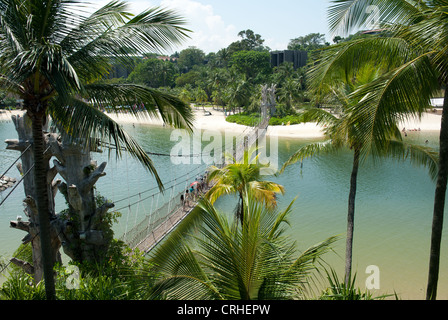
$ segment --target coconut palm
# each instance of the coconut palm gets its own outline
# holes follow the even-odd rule
[[[248,106],[250,102],[250,98],[252,94],[252,87],[250,83],[245,79],[245,75],[241,77],[238,77],[232,81],[229,82],[225,90],[226,99],[225,97],[226,103],[235,111],[238,107],[240,112],[242,107]]]
[[[283,83],[281,87],[277,90],[278,100],[281,103],[285,104],[286,108],[288,112],[294,111],[293,107],[295,103],[301,100],[303,93],[300,82],[299,80],[292,78],[287,78]]]
[[[428,166],[434,178],[437,171],[436,154],[427,148],[408,145],[402,141],[400,132],[396,123],[391,123],[387,126],[383,127],[381,132],[374,132],[369,141],[365,141],[363,128],[371,121],[370,117],[353,119],[353,113],[362,103],[352,95],[359,87],[376,79],[380,73],[376,66],[365,65],[358,69],[356,76],[350,77],[339,70],[333,70],[339,78],[339,85],[335,86],[336,75],[331,76],[331,87],[326,89],[329,96],[338,103],[336,109],[331,112],[318,108],[314,108],[305,112],[304,117],[307,121],[315,121],[326,126],[325,133],[330,139],[323,143],[317,143],[305,146],[300,149],[288,159],[281,170],[282,173],[290,165],[307,157],[316,156],[322,153],[336,152],[342,148],[347,148],[353,151],[353,163],[350,181],[348,204],[345,269],[345,281],[347,286],[352,276],[352,265],[355,207],[359,166],[366,160],[368,155],[377,156],[391,156],[403,159],[409,157],[412,162]],[[323,85],[327,79],[320,78],[323,82],[319,83],[318,88],[321,94],[324,90]],[[320,72],[326,62],[321,62],[322,66],[315,68],[313,72]],[[317,77],[312,72],[312,77]]]
[[[312,280],[313,272],[318,266],[323,254],[330,250],[337,237],[331,237],[299,254],[296,249],[295,243],[285,236],[285,226],[294,201],[284,210],[279,211],[265,206],[254,198],[249,191],[244,194],[244,223],[247,228],[239,228],[237,222],[232,222],[228,214],[219,212],[205,197],[199,205],[164,242],[151,253],[149,262],[155,266],[154,271],[162,276],[155,287],[142,288],[141,292],[150,292],[151,298],[163,296],[169,299],[236,300],[294,299],[303,298],[303,294]]]
[[[241,161],[237,161],[233,156],[227,154],[227,159],[231,162],[222,168],[219,168],[214,166],[210,167],[207,178],[210,183],[214,184],[211,189],[207,192],[206,196],[213,204],[217,199],[223,195],[234,194],[238,194],[238,203],[236,209],[236,216],[240,218],[242,224],[244,220],[244,201],[245,193],[250,190],[255,198],[266,206],[273,208],[277,205],[276,194],[280,193],[284,194],[284,187],[274,182],[264,180],[265,175],[270,170],[268,165],[263,165],[258,161],[259,155],[253,156],[256,151],[255,147],[244,151],[243,158]]]
[[[378,109],[387,105],[389,109],[394,109],[393,117],[402,117],[407,112],[420,110],[421,106],[429,105],[429,100],[438,90],[447,88],[448,80],[447,40],[448,20],[447,16],[448,8],[446,0],[425,0],[421,1],[405,0],[334,0],[329,12],[331,30],[346,33],[362,27],[371,20],[371,7],[376,9],[379,27],[386,31],[378,36],[358,40],[343,44],[333,56],[332,63],[352,68],[351,57],[356,53],[359,59],[392,66],[390,72],[361,90],[356,94],[366,96],[363,107],[359,109],[358,118],[368,114],[370,107]],[[446,89],[441,124],[438,172],[435,195],[427,293],[427,299],[436,299],[439,270],[440,250],[448,172],[448,92]],[[387,31],[387,37],[383,36]]]
[[[53,262],[50,252],[50,215],[48,205],[47,179],[45,170],[43,126],[49,114],[67,133],[75,137],[108,139],[116,144],[118,156],[122,145],[154,175],[161,188],[162,184],[151,160],[133,138],[126,134],[121,127],[102,112],[100,108],[143,104],[150,116],[158,116],[171,125],[189,128],[192,122],[192,111],[176,98],[141,86],[116,84],[99,84],[95,81],[103,78],[111,68],[111,61],[125,65],[132,64],[133,56],[156,50],[168,49],[186,37],[188,31],[181,26],[185,22],[173,12],[157,8],[149,9],[135,16],[129,12],[126,3],[114,0],[87,17],[83,11],[89,6],[85,2],[74,0],[0,0],[0,7],[0,80],[2,87],[23,100],[23,107],[32,121],[33,145],[35,160],[34,172],[36,184],[40,231],[42,246],[44,276],[48,298],[54,298]]]

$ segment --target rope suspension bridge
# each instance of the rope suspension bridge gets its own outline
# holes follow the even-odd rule
[[[136,211],[141,203],[146,200],[151,199],[151,205],[149,211],[141,221],[134,221],[134,226],[128,230],[128,225],[126,225],[126,230],[120,239],[126,243],[133,249],[137,249],[146,253],[150,251],[166,237],[171,231],[175,229],[180,222],[188,216],[197,205],[202,196],[208,191],[211,186],[206,181],[207,175],[207,171],[200,171],[198,166],[198,170],[190,172],[180,177],[176,177],[166,189],[169,193],[169,200],[164,202],[160,207],[159,202],[162,193],[152,189],[147,192],[138,194],[131,196],[139,199],[129,205],[121,207],[117,211],[128,209],[128,221],[131,214],[131,207],[137,206]],[[244,132],[236,139],[242,139],[243,143],[236,146],[233,150],[233,156],[236,161],[240,161],[243,157],[245,151],[252,146],[265,137],[270,119],[266,119],[256,127],[252,128],[249,133]],[[115,204],[130,199],[126,198],[115,202]],[[193,185],[196,185],[193,192],[186,193],[186,190],[193,190]],[[180,193],[176,188],[181,189]],[[182,197],[185,201],[181,201]]]
[[[127,219],[124,234],[119,238],[134,250],[139,250],[146,253],[150,251],[168,235],[197,205],[201,197],[208,191],[210,187],[206,181],[206,170],[199,168],[180,176],[175,177],[169,184],[165,186],[165,191],[161,192],[157,186],[152,188],[126,197],[112,202],[115,206],[114,211],[119,212],[124,210],[128,210]],[[264,138],[266,134],[269,122],[269,118],[265,118],[258,126],[252,128],[248,128],[234,139],[237,141],[244,141],[240,144],[236,143],[235,148],[232,147],[234,160],[239,161],[243,158],[244,151],[253,146],[260,140]],[[14,185],[2,199],[0,206],[5,202],[21,183],[27,174],[30,174],[31,168]],[[30,144],[22,153],[8,168],[1,176],[5,176],[20,159],[23,153],[27,152],[32,145]],[[134,209],[136,213],[133,226],[129,229],[129,219]],[[141,209],[144,213],[144,218],[137,222],[137,212]],[[148,212],[144,205],[145,200],[152,202]],[[154,156],[171,156],[166,154],[162,154],[148,153]],[[194,186],[194,193],[186,193],[186,191]],[[191,157],[200,157],[202,154],[192,154]],[[164,192],[170,194],[167,201]],[[225,159],[219,166],[225,166]],[[120,204],[127,202],[126,206]],[[223,146],[225,151],[228,146]],[[179,201],[183,197],[184,201]]]
[[[165,187],[164,191],[160,191],[158,186],[137,193],[118,200],[111,201],[114,205],[113,211],[120,212],[127,209],[127,215],[124,232],[119,238],[133,250],[138,250],[145,253],[149,252],[158,244],[188,216],[211,186],[206,182],[207,174],[207,168],[199,166],[196,169],[174,178]],[[247,129],[231,141],[234,161],[241,161],[245,151],[256,144],[265,137],[269,123],[269,117],[267,109],[269,105],[264,98],[265,103],[262,103],[261,119],[258,126]],[[12,188],[10,192],[1,200],[0,207],[30,172],[31,167]],[[4,175],[19,161],[21,157],[31,147],[31,143],[27,148],[9,167],[3,174]],[[151,156],[172,156],[167,154],[146,152]],[[222,166],[226,164],[223,156],[223,161],[215,166]],[[137,218],[139,211],[143,211],[143,217]],[[191,154],[190,157],[200,157],[202,154]],[[134,212],[135,214],[133,225],[130,220]],[[223,154],[228,150],[228,146],[224,146]],[[144,205],[150,202],[150,206]],[[268,87],[264,88],[269,91]]]

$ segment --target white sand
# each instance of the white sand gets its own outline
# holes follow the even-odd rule
[[[0,121],[12,121],[11,116],[14,115],[23,115],[24,112],[22,111],[15,110],[11,111],[7,110],[0,110]]]
[[[195,110],[195,119],[194,124],[195,128],[205,130],[211,130],[235,132],[242,132],[250,130],[250,127],[227,122],[223,111],[211,110],[212,115],[205,115],[203,110]],[[322,127],[312,123],[286,126],[269,126],[267,135],[273,136],[295,138],[316,138],[323,137]],[[404,128],[408,131],[414,130],[429,131],[440,131],[441,121],[441,115],[434,113],[425,113],[420,120],[416,119],[406,121],[400,124],[400,131]],[[151,119],[147,117],[136,118],[129,114],[107,114],[113,119],[121,124],[130,123],[163,126],[161,119]],[[23,111],[8,111],[0,110],[0,121],[11,121],[11,115],[23,114]]]
[[[412,130],[413,131],[417,130],[426,131],[440,131],[441,127],[441,116],[440,114],[432,113],[424,113],[421,119],[422,120],[417,119],[413,119],[406,121],[402,122],[400,125],[400,130],[406,129],[408,131]]]

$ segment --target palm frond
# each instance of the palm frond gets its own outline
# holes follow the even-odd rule
[[[351,123],[357,126],[359,134],[359,139],[366,154],[369,152],[371,146],[374,141],[381,141],[386,142],[390,137],[390,132],[400,121],[414,117],[419,117],[426,110],[430,107],[430,100],[439,86],[437,75],[434,71],[428,57],[431,53],[426,53],[408,62],[353,92],[352,97],[360,102],[351,109]]]
[[[163,288],[169,298],[177,298],[181,297],[189,299],[206,298],[239,300],[240,299],[290,299],[296,297],[298,291],[311,276],[312,264],[325,252],[324,248],[330,246],[332,241],[328,240],[303,254],[299,260],[293,258],[295,252],[294,243],[284,236],[284,227],[292,207],[293,202],[284,210],[279,212],[266,208],[253,198],[251,191],[244,196],[245,219],[244,228],[230,221],[226,215],[217,211],[209,201],[204,199],[194,213],[197,223],[192,229],[188,222],[181,222],[182,231],[175,231],[166,242],[156,249],[150,260],[156,264],[155,271],[161,272]]]
[[[401,37],[376,37],[372,38],[364,38],[341,43],[324,49],[321,57],[315,65],[310,68],[308,75],[310,82],[310,89],[315,95],[324,96],[324,93],[336,83],[343,81],[346,83],[350,83],[359,76],[363,69],[367,65],[374,66],[377,70],[386,71],[396,68],[409,61],[419,56],[414,46]]]
[[[190,31],[184,28],[185,21],[173,11],[157,7],[149,9],[135,16],[126,11],[127,7],[124,2],[114,1],[96,12],[76,28],[61,44],[66,50],[69,56],[69,60],[80,70],[89,70],[86,75],[102,75],[105,67],[107,69],[108,58],[112,58],[125,65],[132,63],[134,57],[149,52],[159,52],[171,49],[173,45],[177,45],[187,38]]]
[[[309,144],[302,147],[291,156],[283,165],[279,173],[283,173],[287,167],[305,159],[311,157],[317,156],[321,154],[335,152],[339,150],[340,146],[336,145],[333,140],[328,140],[328,141],[316,143]]]
[[[437,151],[431,148],[419,145],[409,144],[399,140],[390,140],[385,148],[381,148],[383,149],[377,154],[380,156],[385,156],[400,161],[409,160],[413,164],[417,166],[421,166],[427,168],[431,179],[435,181],[437,179],[438,171],[439,160],[439,156]]]
[[[144,166],[154,177],[160,189],[163,190],[163,184],[151,159],[134,138],[132,137],[118,124],[105,114],[91,105],[81,100],[74,98],[67,100],[57,100],[54,104],[50,105],[49,112],[52,118],[69,136],[76,137],[82,137],[88,140],[97,138],[99,140],[115,146],[116,157],[121,157],[124,148],[127,152]],[[60,105],[65,105],[65,109]]]
[[[400,21],[404,24],[410,23],[416,19],[418,14],[422,8],[426,8],[425,2],[416,0],[332,0],[328,12],[328,17],[330,30],[335,34],[343,36],[347,35],[351,32],[370,27],[366,25],[370,22],[377,23],[379,28],[390,25],[392,22]],[[379,21],[372,21],[373,10],[377,10]]]
[[[86,95],[91,102],[102,108],[112,108],[112,110],[118,110],[117,107],[130,107],[126,110],[137,117],[150,117],[161,118],[165,123],[174,127],[191,131],[193,127],[194,115],[191,107],[176,97],[141,85],[131,84],[91,84],[84,87]],[[139,112],[131,108],[135,105],[142,106],[146,112]]]

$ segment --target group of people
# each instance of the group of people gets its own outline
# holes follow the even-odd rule
[[[181,194],[181,203],[183,210],[189,210],[187,209],[193,207],[195,202],[197,202],[199,198],[203,195],[208,187],[207,176],[207,170],[204,175],[202,175],[198,176],[194,182],[190,184],[190,186],[186,189],[184,193]]]
[[[405,127],[404,129],[403,127],[402,132],[403,132],[405,137],[407,137],[407,130]],[[412,129],[408,130],[409,131],[421,131],[421,129],[419,128],[417,129]]]

